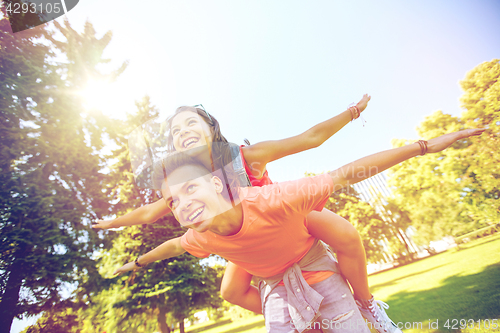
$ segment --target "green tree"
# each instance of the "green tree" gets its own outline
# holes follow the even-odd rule
[[[431,154],[408,160],[390,169],[389,185],[395,189],[395,203],[409,213],[413,225],[417,230],[416,240],[422,244],[462,230],[466,221],[462,214],[463,208],[462,196],[464,191],[464,185],[463,176],[467,169],[467,162],[462,159],[463,149],[472,144],[469,138],[457,142],[442,152],[435,154]],[[458,118],[438,111],[425,119],[416,129],[420,137],[428,139],[451,132],[457,131],[464,128],[464,123]],[[393,140],[393,146],[397,147],[411,143],[411,140]]]
[[[482,141],[489,141],[488,132],[484,138],[469,138],[458,141],[442,152],[428,155],[406,161],[390,169],[389,184],[395,188],[396,203],[409,212],[413,224],[417,229],[417,240],[421,243],[427,243],[447,235],[455,235],[476,229],[482,222],[466,211],[477,210],[485,199],[485,191],[483,186],[490,186],[484,181],[478,181],[475,171],[481,168],[476,160],[475,151],[482,151],[489,156],[493,153],[488,144],[482,145]],[[429,139],[443,134],[460,130],[471,126],[462,119],[437,111],[422,122],[417,129],[419,136],[425,139]],[[393,146],[399,146],[410,143],[406,140],[393,140]],[[498,209],[498,199],[491,199],[495,201]],[[474,201],[475,197],[481,200]],[[490,194],[494,196],[494,190]]]
[[[67,62],[57,63],[55,59],[52,34],[42,26],[14,34],[10,33],[6,19],[1,19],[0,24],[0,79],[3,86],[0,102],[1,121],[0,130],[0,293],[0,332],[8,332],[14,317],[24,314],[31,315],[47,310],[68,296],[61,295],[62,287],[77,283],[83,284],[95,282],[99,277],[91,256],[94,251],[103,246],[103,242],[90,229],[90,221],[105,213],[109,206],[107,198],[101,190],[104,186],[104,176],[99,172],[104,161],[98,152],[103,146],[102,138],[103,118],[97,113],[85,114],[80,98],[75,93],[86,79],[81,73],[98,73],[94,67],[102,62],[99,57],[106,41],[95,37],[89,23],[84,35],[80,35],[71,29],[67,21],[64,28],[56,24],[56,29],[64,35],[65,41],[58,44]],[[89,54],[94,50],[92,60],[77,58],[75,54]],[[112,75],[119,74],[123,67]]]
[[[451,116],[438,111],[425,119],[417,129],[419,136],[425,139],[466,128],[482,127],[489,129],[478,138],[461,140],[443,152],[412,159],[392,168],[390,183],[395,189],[397,203],[409,212],[413,223],[417,230],[417,239],[423,244],[446,235],[456,235],[468,232],[488,224],[496,223],[500,214],[500,170],[497,162],[500,158],[498,147],[500,143],[499,135],[500,117],[500,66],[498,58],[479,65],[468,73],[461,83],[464,94],[460,99],[464,110],[461,118]],[[394,140],[393,146],[400,146],[408,143],[408,140]]]
[[[477,138],[476,144],[470,146],[462,152],[469,164],[466,177],[468,183],[465,200],[465,214],[482,223],[498,223],[500,212],[500,167],[498,162],[500,158],[500,152],[498,148],[500,144],[500,59],[494,59],[491,61],[482,63],[467,73],[465,79],[460,84],[464,92],[460,100],[463,108],[462,119],[468,127],[476,127],[489,128],[484,134]]]
[[[381,212],[380,213],[389,227],[390,236],[387,240],[389,244],[389,249],[388,253],[397,258],[401,262],[405,263],[415,258],[414,256],[418,250],[413,245],[410,238],[407,233],[408,228],[412,225],[408,212],[403,209],[395,202],[394,198],[390,197],[388,198],[377,198],[377,206],[380,207]]]
[[[44,312],[41,318],[38,319],[35,325],[32,325],[26,328],[22,333],[77,333],[82,332],[82,326],[77,312],[71,306],[65,307],[69,304],[59,303],[49,310]]]

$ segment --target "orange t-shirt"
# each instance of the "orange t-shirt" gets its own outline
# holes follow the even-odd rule
[[[283,272],[289,267],[300,260],[310,249],[315,239],[307,230],[307,214],[313,210],[321,211],[332,192],[334,184],[331,178],[328,174],[304,178],[298,180],[273,184],[260,187],[240,188],[240,196],[243,213],[243,220],[241,229],[237,234],[229,236],[221,236],[208,231],[200,233],[190,229],[181,238],[182,247],[191,254],[197,257],[204,258],[213,253],[219,255],[244,269],[253,275],[264,277],[270,277]],[[333,272],[304,272],[304,277],[309,284],[318,282],[331,275]]]

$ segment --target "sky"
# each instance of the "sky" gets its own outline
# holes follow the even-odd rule
[[[367,93],[373,97],[361,120],[351,123],[320,147],[269,164],[268,169],[272,180],[281,181],[299,178],[306,172],[322,172],[334,169],[362,157],[391,147],[391,138],[419,139],[415,127],[437,109],[459,117],[462,111],[459,100],[462,93],[459,84],[469,70],[481,63],[500,57],[500,3],[496,1],[233,1],[226,0],[180,1],[149,0],[140,2],[114,1],[83,0],[66,15],[71,25],[80,32],[86,20],[92,23],[99,37],[108,31],[113,31],[113,38],[104,55],[112,60],[110,68],[116,68],[127,59],[129,66],[116,83],[94,92],[92,99],[106,113],[119,117],[136,110],[135,102],[147,94],[163,114],[172,113],[178,106],[201,104],[220,121],[223,134],[232,142],[241,144],[246,137],[251,143],[280,139],[299,134],[316,124],[340,113]]]
[[[113,38],[104,55],[112,60],[110,68],[116,68],[127,59],[129,66],[116,83],[95,92],[92,98],[106,113],[119,117],[136,110],[134,102],[147,94],[163,114],[172,113],[178,106],[201,104],[220,121],[223,134],[232,142],[241,144],[246,137],[251,143],[280,139],[299,134],[318,123],[343,112],[350,103],[358,101],[365,92],[373,97],[363,116],[367,123],[358,120],[350,124],[320,147],[269,164],[268,169],[272,180],[279,181],[301,178],[305,172],[322,172],[334,169],[362,157],[391,147],[391,138],[418,139],[416,128],[426,117],[439,110],[457,116],[461,114],[459,99],[462,93],[459,84],[469,70],[481,63],[500,57],[500,3],[496,1],[268,1],[191,0],[185,1],[148,0],[140,2],[83,0],[66,15],[71,25],[80,32],[86,19],[93,25],[99,37],[107,31],[113,31]]]
[[[135,102],[147,94],[163,114],[172,113],[178,106],[201,104],[221,123],[222,132],[231,142],[242,144],[245,137],[252,143],[280,139],[299,134],[311,127],[344,111],[350,103],[357,102],[366,92],[373,97],[363,115],[365,123],[359,119],[347,125],[319,148],[281,159],[268,165],[269,176],[276,182],[300,178],[307,172],[321,172],[332,170],[364,156],[390,148],[392,138],[418,140],[416,128],[426,117],[439,110],[459,117],[462,111],[459,100],[462,93],[459,84],[468,71],[481,63],[500,57],[500,2],[493,0],[461,0],[445,1],[425,0],[389,1],[277,0],[273,1],[253,0],[151,0],[143,1],[113,0],[80,0],[76,7],[65,15],[74,29],[81,32],[87,19],[94,27],[99,37],[112,30],[113,37],[103,56],[112,60],[103,72],[116,68],[124,61],[129,61],[129,66],[114,84],[98,87],[89,98],[89,103],[98,106],[107,114],[117,118],[136,111]],[[20,332],[24,322],[17,321],[12,333]]]

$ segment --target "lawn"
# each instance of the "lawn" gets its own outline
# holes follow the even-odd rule
[[[372,292],[390,305],[389,315],[395,322],[414,323],[422,323],[422,329],[408,329],[404,332],[434,332],[434,329],[429,329],[429,324],[438,321],[439,330],[446,330],[444,325],[448,319],[451,327],[454,319],[473,319],[476,323],[475,328],[468,331],[473,332],[492,332],[493,330],[479,330],[477,321],[485,319],[500,319],[500,234],[491,236],[480,239],[461,246],[461,250],[454,249],[396,269],[370,276],[369,280]]]
[[[484,324],[492,323],[493,318],[500,322],[500,233],[476,240],[461,246],[460,250],[455,249],[394,269],[369,276],[371,289],[377,299],[383,300],[390,305],[389,316],[396,322],[400,322],[410,329],[403,329],[405,333],[446,331],[483,333],[488,332],[500,332],[500,329],[484,329]],[[265,333],[263,316],[257,316],[234,322],[227,320],[217,323],[208,323],[203,326],[193,326],[187,331],[191,333],[203,332],[212,333]],[[460,319],[475,321],[472,329],[472,321],[468,321],[469,329],[460,330]],[[444,326],[448,320],[449,330]],[[482,329],[477,329],[480,323]]]

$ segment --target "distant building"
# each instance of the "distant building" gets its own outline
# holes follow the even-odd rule
[[[393,194],[387,184],[387,180],[388,178],[385,172],[383,172],[378,174],[353,185],[354,189],[360,194],[361,199],[371,205],[384,221],[388,223],[392,223],[390,214],[384,205],[387,203],[386,198],[390,197]],[[411,253],[418,253],[420,248],[412,241],[411,236],[414,232],[414,227],[409,228],[405,230],[399,229],[397,235],[398,239],[409,246]],[[386,262],[390,262],[394,260],[388,253],[383,253]],[[383,245],[385,250],[387,248],[387,242]]]

